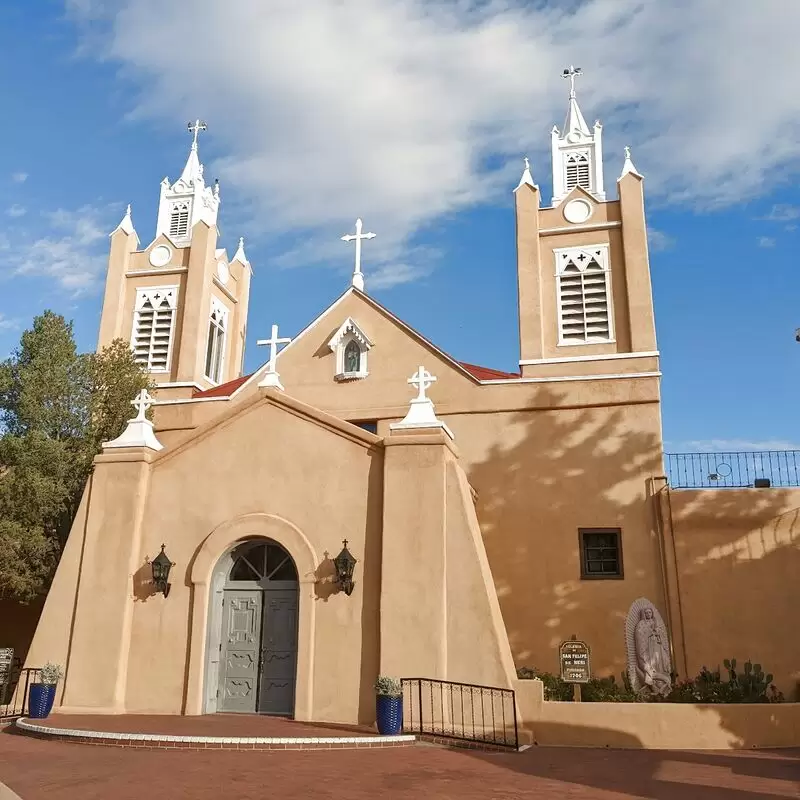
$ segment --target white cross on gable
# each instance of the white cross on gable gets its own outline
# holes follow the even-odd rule
[[[272,326],[270,339],[262,340],[257,340],[257,346],[269,346],[270,350],[268,372],[275,373],[275,363],[279,344],[287,344],[292,341],[290,337],[279,338],[278,333],[278,326],[274,323]]]
[[[417,388],[418,392],[417,401],[423,401],[427,399],[426,391],[437,379],[421,365],[417,372],[408,379],[407,383]]]
[[[368,240],[374,238],[377,234],[370,232],[366,233],[362,233],[363,224],[362,220],[358,217],[355,227],[356,231],[354,235],[350,234],[341,237],[341,240],[345,242],[355,241],[355,266],[352,283],[360,290],[364,290],[364,283],[363,274],[361,270],[361,244],[362,240]]]
[[[155,401],[149,394],[146,389],[142,389],[137,396],[131,403],[137,411],[136,421],[144,420],[146,411],[153,405]]]

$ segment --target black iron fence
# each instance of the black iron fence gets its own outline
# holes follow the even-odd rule
[[[776,451],[714,452],[677,454],[665,454],[666,473],[671,487],[676,488],[793,487],[800,486],[800,450]]]
[[[407,678],[401,680],[403,691],[403,732],[443,738],[451,740],[487,744],[501,748],[518,749],[518,736],[515,691],[507,689],[422,678]]]
[[[10,673],[9,679],[4,685],[0,685],[0,722],[26,716],[28,715],[29,688],[34,683],[39,682],[40,674],[40,668],[23,668],[15,667]]]

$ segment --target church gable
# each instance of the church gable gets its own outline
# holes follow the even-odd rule
[[[477,389],[481,380],[519,377],[511,374],[462,364],[442,351],[371,298],[357,290],[351,289],[346,292],[286,346],[277,358],[276,365],[286,392],[314,406],[353,417],[352,411],[379,409],[394,411],[402,417],[413,392],[406,382],[421,365],[437,376],[435,399],[437,403],[444,403],[464,392]],[[266,369],[265,364],[243,384],[231,390],[231,397],[245,397],[254,392]],[[349,375],[345,359],[349,344],[352,369]]]
[[[266,398],[260,394],[230,407],[214,421],[198,428],[176,447],[168,448],[154,461],[148,510],[154,526],[168,526],[174,510],[176,525],[189,506],[193,515],[209,519],[232,518],[268,503],[271,512],[301,520],[307,501],[306,487],[313,484],[315,495],[331,493],[324,501],[326,507],[335,508],[340,503],[353,503],[358,493],[366,494],[371,462],[379,454],[380,442],[376,437],[295,400],[279,391],[267,391]],[[329,481],[332,474],[347,476],[345,490],[340,481]]]

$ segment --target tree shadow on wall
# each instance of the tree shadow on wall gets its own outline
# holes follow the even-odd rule
[[[596,655],[593,666],[597,673],[617,675],[626,668],[624,625],[630,603],[642,595],[652,600],[664,614],[664,584],[655,494],[663,484],[663,464],[658,407],[652,404],[568,408],[568,395],[547,388],[535,390],[528,404],[537,410],[510,413],[483,460],[464,465],[477,496],[477,514],[516,664],[555,672],[558,668],[557,644],[574,634],[588,642]],[[679,541],[679,566],[707,589],[702,611],[707,629],[717,618],[731,629],[735,621],[730,595],[720,597],[716,588],[767,582],[773,560],[798,557],[789,540],[760,560],[741,560],[740,540],[743,530],[786,513],[795,491],[778,489],[740,490],[735,497],[720,489],[695,494],[691,518],[723,520],[713,538],[716,557],[699,560],[704,542],[697,538],[692,548]],[[615,580],[582,580],[578,528],[621,528],[623,578]],[[761,625],[771,620],[770,609],[753,604],[751,616],[762,614]],[[760,658],[757,653],[718,653],[717,657]]]
[[[528,404],[537,410],[509,413],[484,458],[464,465],[477,496],[476,510],[516,665],[558,672],[557,644],[574,634],[591,644],[594,673],[619,675],[627,666],[623,628],[630,604],[641,595],[650,598],[666,616],[657,494],[664,487],[659,412],[655,403],[568,408],[568,395],[545,388],[535,390]],[[760,489],[689,491],[665,489],[680,512],[662,522],[675,530],[675,553],[680,575],[689,677],[693,677],[705,661],[714,668],[726,657],[764,662],[764,670],[778,671],[763,650],[788,648],[786,659],[800,663],[797,640],[788,621],[776,630],[774,619],[788,620],[800,604],[800,587],[787,576],[800,574],[798,502],[800,489]],[[622,580],[583,580],[580,568],[578,528],[621,528],[624,576]],[[732,760],[729,769],[779,778],[788,769],[786,761],[753,756],[751,764],[740,755],[709,754],[710,761]],[[739,715],[717,706],[711,711],[742,747],[760,746]],[[656,757],[646,779],[651,798],[675,796],[654,789],[659,761]],[[670,753],[659,758],[673,762],[690,754]],[[724,795],[709,788],[709,793],[692,795],[709,799]],[[637,739],[611,746],[640,746]],[[587,775],[587,785],[607,786]],[[528,761],[507,761],[517,769]],[[700,765],[710,763],[702,753]],[[781,686],[789,695],[793,686]]]

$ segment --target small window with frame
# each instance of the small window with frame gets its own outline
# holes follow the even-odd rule
[[[622,555],[621,528],[580,528],[578,532],[581,563],[581,578],[590,580],[597,579],[620,579],[624,578]]]

